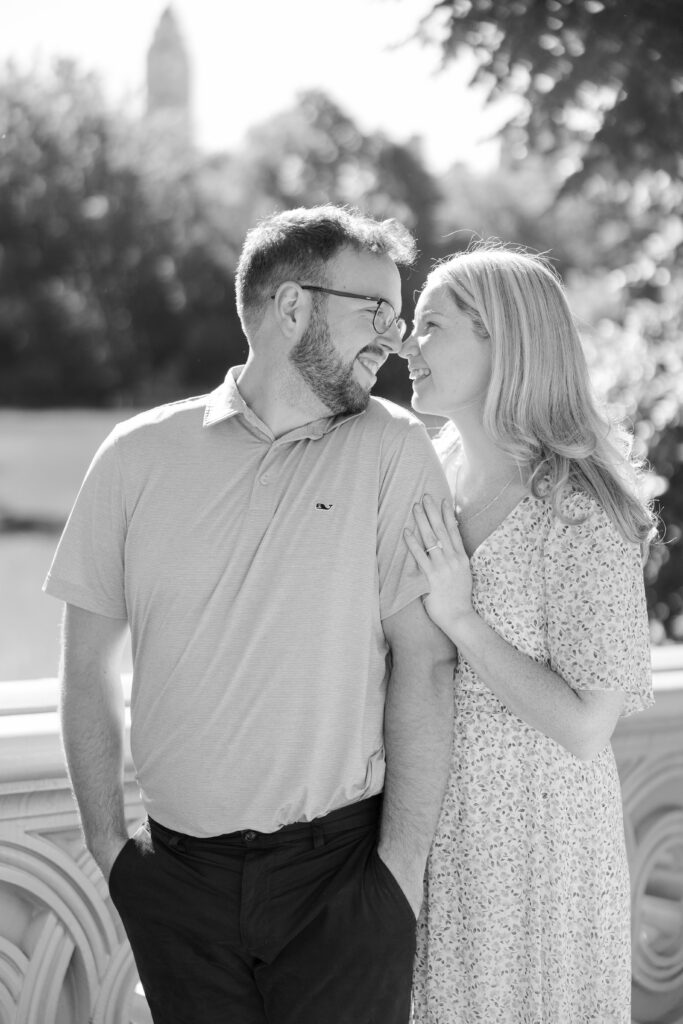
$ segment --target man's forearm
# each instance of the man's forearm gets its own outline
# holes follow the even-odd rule
[[[123,751],[124,719],[120,677],[102,670],[92,669],[94,676],[99,671],[99,678],[77,678],[76,672],[65,670],[62,680],[61,717],[63,741],[70,778],[79,809],[86,844],[99,863],[115,843],[120,843],[126,832],[123,787]]]
[[[453,723],[453,663],[448,659],[431,665],[428,677],[417,678],[398,665],[391,676],[385,714],[385,747],[387,764],[380,838],[382,849],[390,853],[392,861],[402,861],[407,869],[423,870],[437,824],[449,771]]]
[[[392,650],[392,670],[389,682],[385,712],[386,775],[379,847],[380,856],[394,873],[417,915],[421,901],[424,869],[438,820],[449,771],[453,728],[453,675],[455,664],[455,649],[449,640],[429,619],[420,601],[416,601],[384,623],[385,631]]]

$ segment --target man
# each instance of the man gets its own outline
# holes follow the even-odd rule
[[[445,784],[451,735],[453,649],[423,610],[421,596],[429,591],[402,538],[413,507],[426,490],[441,499],[448,490],[424,429],[409,413],[369,396],[379,367],[402,343],[401,290],[397,264],[411,260],[415,245],[404,228],[330,206],[273,215],[248,234],[237,270],[237,302],[250,356],[211,394],[155,409],[119,425],[103,444],[86,476],[46,581],[46,590],[66,601],[62,666],[64,748],[88,847],[104,874],[132,946],[155,1024],[364,1024],[408,1021],[416,917],[421,901],[422,878]],[[120,650],[129,623],[134,661],[131,745],[148,821],[129,840],[123,816]]]

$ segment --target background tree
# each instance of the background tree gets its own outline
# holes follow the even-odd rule
[[[489,104],[504,94],[519,97],[519,112],[501,132],[502,165],[509,168],[544,159],[554,183],[539,221],[572,227],[568,239],[559,231],[547,247],[560,252],[575,307],[581,316],[589,354],[603,393],[616,412],[634,423],[640,453],[648,455],[661,490],[665,543],[655,548],[647,568],[648,600],[663,634],[683,640],[683,520],[683,220],[683,7],[665,0],[640,0],[632,5],[615,0],[439,0],[418,26],[418,36],[440,46],[445,63],[465,49],[477,57],[473,83],[486,86]],[[587,212],[591,230],[578,230],[572,218],[578,215],[584,226]]]
[[[605,75],[607,36],[598,34],[598,49],[591,56],[592,36],[586,19],[616,5],[578,0],[540,3],[449,0],[436,6],[447,27],[443,35],[446,60],[461,46],[476,46],[482,75],[492,74],[492,98],[509,86],[520,94],[520,114],[504,131],[500,166],[483,175],[458,165],[437,180],[423,166],[418,142],[399,145],[381,133],[364,134],[345,112],[318,90],[302,94],[291,107],[255,128],[237,153],[202,156],[105,107],[96,79],[63,62],[48,75],[20,74],[8,67],[0,79],[0,403],[29,405],[104,404],[148,405],[211,389],[247,351],[234,306],[234,268],[245,231],[261,216],[274,210],[322,202],[351,204],[379,217],[397,216],[414,230],[422,253],[416,270],[404,278],[405,313],[411,317],[413,288],[421,285],[433,259],[466,246],[473,235],[497,235],[549,253],[569,286],[598,384],[617,413],[633,422],[640,451],[650,457],[661,485],[668,543],[657,547],[648,566],[650,608],[664,634],[683,638],[683,564],[677,539],[683,526],[681,394],[681,185],[671,153],[667,165],[652,162],[663,147],[659,122],[652,145],[632,140],[616,157],[599,135],[609,113],[629,109],[616,85],[620,63],[615,57],[609,89]],[[377,392],[406,403],[411,393],[401,363],[392,359],[383,370]],[[657,81],[672,81],[669,50],[660,50]],[[597,62],[600,73],[598,86],[588,76]],[[540,49],[538,70],[529,62]]]
[[[0,400],[3,404],[42,405],[145,403],[156,395],[178,397],[206,345],[200,316],[214,305],[230,306],[221,291],[221,299],[212,298],[226,259],[212,246],[211,229],[202,223],[200,202],[191,170],[166,166],[163,172],[145,157],[143,129],[108,110],[95,77],[79,73],[71,62],[58,62],[50,75],[21,74],[8,67],[0,84],[0,121],[4,126],[0,179]]]
[[[423,164],[418,145],[399,145],[380,133],[364,134],[344,111],[320,90],[311,90],[300,94],[292,107],[256,126],[249,132],[243,150],[235,155],[228,170],[231,194],[239,199],[240,210],[234,213],[245,232],[260,216],[278,210],[327,203],[341,204],[359,208],[369,215],[380,218],[398,218],[419,238],[420,252],[416,265],[404,275],[405,315],[411,317],[414,306],[412,292],[423,282],[436,249],[434,216],[441,195],[435,181]],[[410,390],[403,367],[395,360],[390,360],[381,370],[378,391],[386,397],[405,402],[409,399]]]
[[[8,126],[0,166],[0,239],[0,403],[38,405],[121,403],[147,405],[212,388],[230,365],[243,361],[247,351],[234,303],[234,269],[245,232],[262,215],[280,209],[325,202],[355,205],[378,217],[397,217],[410,226],[423,243],[423,254],[406,291],[423,278],[430,258],[434,207],[440,195],[417,153],[378,134],[365,136],[347,115],[319,91],[302,94],[293,107],[254,129],[241,152],[202,158],[174,140],[107,108],[95,77],[79,73],[72,63],[60,62],[49,75],[19,74],[9,66],[0,82],[0,120]],[[403,401],[409,393],[400,365],[387,365],[379,390]]]
[[[606,168],[617,167],[625,178],[645,168],[663,168],[670,176],[679,176],[682,164],[683,118],[683,8],[666,0],[640,0],[636,3],[610,0],[439,0],[418,26],[419,36],[430,41],[438,38],[446,61],[465,49],[478,59],[472,82],[487,87],[489,103],[502,95],[516,94],[522,102],[517,122],[533,151],[557,152],[581,147],[581,177],[585,179]]]

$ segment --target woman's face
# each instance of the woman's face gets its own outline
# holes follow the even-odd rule
[[[412,406],[418,412],[444,416],[458,421],[458,414],[466,410],[482,414],[491,374],[491,344],[477,335],[468,316],[459,310],[448,287],[432,275],[421,294],[415,310],[414,329],[403,344],[400,355],[408,361],[413,388]]]

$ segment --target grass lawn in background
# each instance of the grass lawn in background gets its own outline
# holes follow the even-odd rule
[[[54,676],[57,670],[62,603],[41,593],[41,587],[64,523],[91,458],[114,424],[134,414],[131,410],[0,410],[0,680]],[[127,652],[126,670],[130,663]]]

